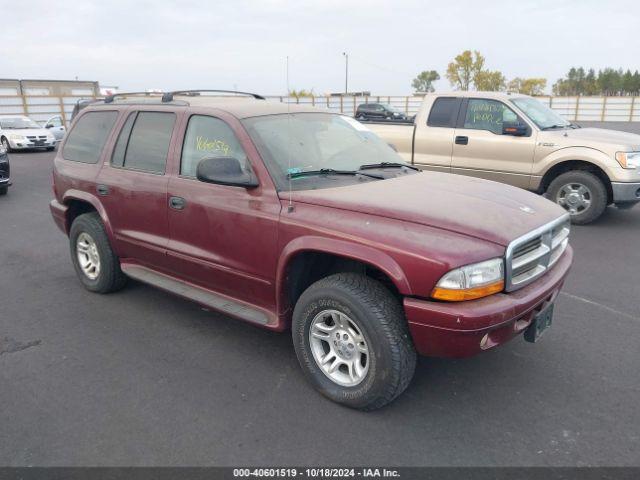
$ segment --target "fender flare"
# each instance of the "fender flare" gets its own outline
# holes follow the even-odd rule
[[[544,168],[539,174],[541,179],[553,168],[562,163],[572,161],[579,161],[591,164],[599,168],[606,173],[608,169],[616,166],[611,162],[615,162],[615,160],[602,151],[594,148],[586,147],[566,147],[554,151],[545,157],[545,164]]]
[[[276,279],[276,289],[277,309],[280,315],[284,315],[289,307],[286,294],[286,278],[287,268],[296,255],[306,252],[316,252],[329,254],[354,260],[371,265],[386,274],[392,281],[400,293],[404,295],[411,295],[411,287],[401,267],[392,257],[380,250],[369,246],[344,240],[317,236],[303,236],[290,241],[282,250],[277,266]]]
[[[81,201],[88,203],[95,209],[100,216],[112,248],[117,255],[119,255],[117,247],[117,243],[115,240],[115,235],[105,209],[99,200],[93,195],[85,191],[74,189],[69,189],[63,194],[62,203],[67,206],[69,202],[74,200]],[[67,231],[70,231],[71,225],[67,220]]]

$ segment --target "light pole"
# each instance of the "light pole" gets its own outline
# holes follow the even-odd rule
[[[345,58],[345,96],[348,92],[348,54],[345,52],[342,53]]]

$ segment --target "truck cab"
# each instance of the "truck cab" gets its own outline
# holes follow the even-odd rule
[[[426,95],[412,128],[399,125],[370,125],[371,129],[394,146],[404,159],[422,168],[493,180],[526,189],[546,196],[569,212],[573,223],[582,224],[592,222],[603,213],[607,205],[614,204],[620,208],[630,208],[640,200],[640,135],[603,129],[583,128],[566,120],[534,98],[524,95],[495,92],[455,92]]]

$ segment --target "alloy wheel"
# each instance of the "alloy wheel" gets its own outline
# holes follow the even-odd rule
[[[354,387],[363,381],[368,371],[370,362],[370,351],[366,340],[360,328],[354,320],[342,312],[335,310],[323,310],[314,317],[309,330],[309,340],[311,349],[315,362],[323,373],[336,384],[347,387]]]

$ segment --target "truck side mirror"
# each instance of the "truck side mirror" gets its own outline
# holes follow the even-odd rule
[[[528,131],[527,126],[521,123],[517,122],[503,122],[502,127],[502,134],[505,135],[519,136],[523,136],[527,135]]]
[[[247,188],[254,188],[260,185],[253,174],[244,170],[243,169],[239,160],[233,157],[212,157],[202,159],[197,166],[196,175],[198,180],[209,183],[231,186],[237,186]]]

